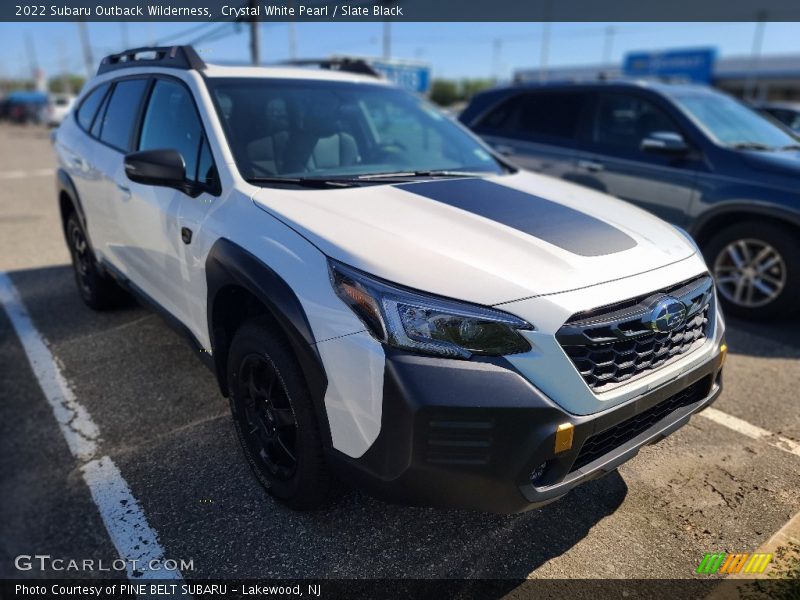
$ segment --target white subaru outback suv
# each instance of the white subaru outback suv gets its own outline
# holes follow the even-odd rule
[[[227,396],[244,453],[259,481],[276,497],[299,510],[322,505],[335,475],[398,502],[516,513],[555,500],[580,483],[610,471],[681,426],[719,396],[726,345],[712,280],[695,245],[683,232],[624,202],[559,180],[519,171],[422,99],[386,84],[359,61],[329,62],[326,69],[207,66],[191,47],[135,49],[105,58],[73,113],[56,132],[59,203],[80,294],[94,310],[111,306],[123,289],[145,300],[187,335]]]

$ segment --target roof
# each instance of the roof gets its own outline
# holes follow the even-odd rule
[[[695,93],[719,93],[714,89],[704,85],[679,83],[668,83],[656,80],[642,79],[614,79],[608,80],[573,81],[569,80],[561,81],[531,82],[523,82],[492,89],[497,91],[504,90],[510,92],[522,90],[554,89],[623,88],[629,88],[650,89],[667,95]]]
[[[759,109],[779,109],[796,111],[800,112],[800,102],[780,101],[771,101],[767,102],[757,102],[752,104],[753,107]]]

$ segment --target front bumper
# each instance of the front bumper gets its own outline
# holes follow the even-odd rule
[[[710,405],[721,393],[722,358],[718,347],[709,360],[669,382],[606,411],[584,416],[569,414],[530,383],[503,359],[474,359],[468,362],[440,359],[387,350],[380,435],[364,455],[357,459],[335,452],[340,475],[376,495],[404,504],[475,509],[501,513],[521,512],[554,501],[582,483],[608,473],[637,454],[642,446],[655,443],[687,423],[691,415]],[[572,449],[555,454],[555,435],[559,424],[573,424]],[[544,473],[532,484],[531,473],[545,462]]]

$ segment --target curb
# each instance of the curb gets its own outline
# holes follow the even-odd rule
[[[774,571],[774,561],[761,574],[745,573],[738,573],[727,576],[711,593],[706,596],[705,600],[728,600],[732,598],[738,598],[742,596],[741,592],[745,591],[751,584],[753,580],[774,579],[774,576],[770,578],[770,573]],[[778,549],[793,544],[800,546],[800,513],[797,513],[763,544],[754,552],[777,554]]]

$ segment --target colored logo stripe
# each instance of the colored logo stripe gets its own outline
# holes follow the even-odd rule
[[[718,572],[721,574],[734,574],[742,572],[747,573],[763,573],[773,558],[773,554],[757,553],[740,553],[736,554],[718,553],[706,553],[696,571],[699,574],[714,574]]]

